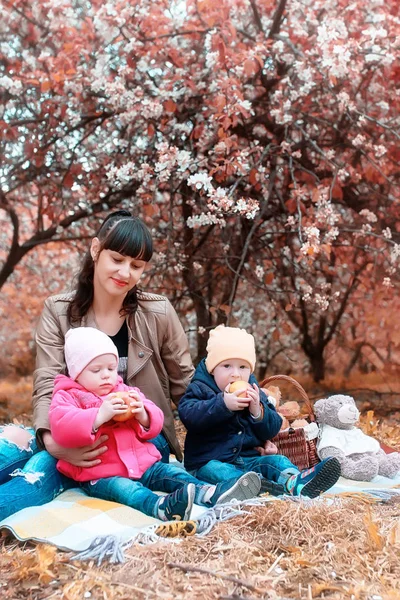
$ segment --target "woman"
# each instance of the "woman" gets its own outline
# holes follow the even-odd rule
[[[94,445],[75,449],[61,447],[51,436],[48,415],[55,377],[60,373],[65,373],[64,336],[70,327],[87,326],[96,327],[111,337],[117,347],[120,357],[118,370],[126,385],[140,388],[146,396],[162,409],[165,418],[163,433],[153,441],[167,462],[170,450],[181,460],[182,456],[175,431],[171,399],[177,404],[194,373],[186,336],[175,311],[169,301],[164,297],[139,291],[137,285],[153,252],[151,235],[144,223],[126,211],[117,211],[108,216],[93,239],[79,274],[75,293],[54,296],[47,299],[36,331],[36,345],[37,351],[33,395],[35,439],[33,431],[9,425],[3,428],[0,436],[0,520],[27,506],[41,505],[51,500],[64,490],[77,484],[58,473],[55,466],[58,459],[63,459],[76,466],[89,467],[101,463],[101,454],[106,451],[107,436],[102,436]]]

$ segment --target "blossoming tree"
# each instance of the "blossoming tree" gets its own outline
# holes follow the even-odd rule
[[[205,351],[202,331],[222,320],[241,322],[240,306],[255,297],[296,335],[317,380],[323,378],[327,347],[339,332],[361,283],[368,290],[397,284],[399,183],[399,12],[397,0],[213,0],[168,1],[132,0],[42,0],[10,0],[0,7],[1,53],[0,79],[1,183],[0,209],[3,262],[0,287],[29,250],[48,241],[79,238],[92,232],[95,217],[115,206],[124,206],[142,215],[154,232],[159,252],[150,285],[168,292],[182,312],[193,312],[200,356]]]

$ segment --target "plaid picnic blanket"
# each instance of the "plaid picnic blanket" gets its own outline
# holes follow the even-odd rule
[[[222,521],[244,513],[244,503],[235,502],[208,509],[194,505],[190,522],[166,523],[127,506],[87,496],[85,492],[78,488],[73,488],[62,493],[49,503],[39,506],[25,508],[0,522],[0,530],[7,530],[20,541],[31,541],[49,543],[63,550],[76,552],[79,559],[94,558],[100,563],[106,556],[112,562],[123,562],[124,549],[133,543],[146,544],[158,542],[164,538],[185,537],[192,534],[205,535],[213,528],[217,521]],[[259,503],[259,498],[245,502],[246,504]]]
[[[122,542],[137,537],[140,532],[152,532],[162,522],[127,506],[87,496],[81,489],[73,488],[62,493],[52,501],[44,505],[26,508],[0,522],[0,527],[8,530],[20,541],[34,540],[53,544],[61,549],[78,552],[87,549],[96,537],[110,535],[119,536]]]

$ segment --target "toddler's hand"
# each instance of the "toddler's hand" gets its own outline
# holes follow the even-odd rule
[[[248,407],[251,399],[248,396],[244,397],[238,397],[238,393],[239,394],[243,393],[243,390],[239,390],[230,394],[229,390],[230,384],[225,389],[223,399],[224,397],[224,402],[228,409],[232,411],[239,411],[244,409]]]
[[[260,446],[256,447],[256,449],[260,454],[262,456],[273,455],[278,453],[278,449],[276,445],[272,442],[268,440],[264,442],[264,446]]]
[[[262,413],[262,408],[260,400],[260,391],[257,385],[253,384],[252,388],[249,388],[247,392],[250,399],[249,408],[250,413],[254,417],[260,417]]]
[[[143,427],[148,428],[150,424],[149,416],[144,406],[143,402],[140,398],[139,394],[132,389],[129,393],[129,398],[128,403],[130,407],[132,413],[134,417]]]
[[[122,413],[126,412],[127,408],[122,398],[117,396],[114,392],[102,398],[103,399],[102,404],[99,409],[95,420],[93,426],[96,430],[101,425],[112,419],[114,415],[122,414]]]

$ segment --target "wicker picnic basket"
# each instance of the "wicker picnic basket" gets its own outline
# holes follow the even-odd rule
[[[286,457],[301,470],[311,467],[320,462],[316,450],[316,439],[307,441],[303,427],[296,429],[289,427],[289,429],[280,432],[272,440],[278,448],[278,452]],[[315,417],[311,402],[305,390],[296,380],[289,376],[283,375],[274,375],[264,379],[259,385],[262,387],[267,387],[271,384],[276,382],[283,381],[291,384],[300,394],[306,408],[306,413],[302,412],[301,417],[311,422],[315,422]]]

